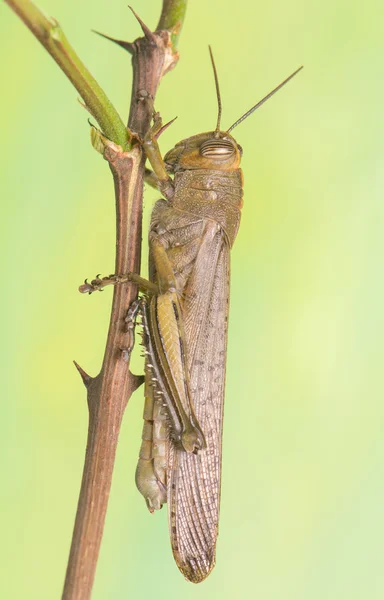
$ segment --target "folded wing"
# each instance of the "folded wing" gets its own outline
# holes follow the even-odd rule
[[[217,541],[220,500],[221,460],[222,430],[226,356],[229,291],[229,249],[227,241],[220,228],[214,227],[209,230],[201,245],[194,267],[183,294],[182,309],[188,352],[188,364],[193,405],[197,419],[204,434],[207,447],[196,454],[189,454],[173,444],[169,445],[167,461],[167,480],[169,511],[169,526],[173,553],[179,568],[186,578],[193,582],[198,583],[208,576],[215,563],[215,547]]]

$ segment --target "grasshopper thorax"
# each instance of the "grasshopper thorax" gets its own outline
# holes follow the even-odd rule
[[[171,150],[165,155],[164,159],[168,171],[174,173],[181,170],[208,169],[231,171],[239,168],[242,154],[242,150],[233,137],[226,132],[220,131],[212,131],[193,136],[181,141]]]

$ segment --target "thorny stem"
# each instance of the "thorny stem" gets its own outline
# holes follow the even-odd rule
[[[21,19],[49,53],[78,91],[85,103],[86,107],[97,121],[106,137],[127,150],[129,142],[128,132],[120,116],[102,89],[87,69],[75,52],[66,38],[58,22],[54,18],[46,16],[40,9],[29,0],[4,0]]]
[[[125,348],[128,340],[125,319],[129,307],[137,295],[136,285],[115,286],[107,342],[101,372],[95,377],[91,377],[75,363],[86,387],[89,412],[88,439],[81,487],[62,600],[90,600],[106,514],[120,427],[126,405],[132,393],[144,380],[130,372]],[[141,146],[135,142],[128,152],[128,141],[125,125],[123,131],[120,118],[102,91],[67,42],[55,20],[45,17],[29,0],[5,0],[20,17],[53,57],[78,90],[101,127],[106,138],[103,154],[109,164],[114,180],[116,207],[116,273],[140,272],[142,203],[145,160]],[[163,75],[177,64],[178,56],[175,47],[185,11],[186,0],[164,0],[161,18],[155,34],[140,22],[145,36],[123,46],[132,54],[133,78],[129,125],[131,130],[143,136],[149,128],[156,92]]]
[[[128,308],[137,295],[134,286],[117,286],[114,295],[108,337],[102,368],[99,374],[93,378],[88,376],[83,370],[78,369],[86,387],[89,413],[88,439],[81,487],[62,600],[88,600],[91,594],[107,508],[120,427],[127,402],[133,392],[142,382],[142,378],[133,375],[129,370],[129,365],[124,356],[124,350],[129,342],[128,333],[125,326],[125,318]],[[120,148],[111,144],[105,148],[104,155],[109,164],[113,177],[115,189],[117,220],[116,270],[126,268],[137,272],[140,263],[142,182],[141,171],[143,162],[141,148],[137,145],[128,153],[122,152]]]
[[[102,535],[112,477],[116,449],[121,422],[127,401],[142,380],[131,374],[124,356],[128,337],[125,328],[125,318],[129,307],[137,295],[136,285],[115,286],[107,343],[101,373],[90,382],[86,380],[89,410],[89,422],[88,441],[81,488],[63,596],[63,600],[89,600],[91,592]],[[123,152],[117,147],[107,144],[104,154],[112,172],[115,188],[117,219],[117,235],[115,273],[140,272],[142,201],[145,161],[141,146],[136,144],[130,152]],[[129,124],[133,131],[143,134],[149,128],[157,88],[164,73],[176,63],[177,57],[172,51],[169,32],[164,31],[153,34],[152,40],[145,37],[137,39],[133,44],[133,86]]]

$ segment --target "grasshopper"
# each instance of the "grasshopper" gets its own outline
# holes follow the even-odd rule
[[[112,275],[81,286],[81,291],[90,293],[111,284],[136,283],[144,295],[130,310],[127,319],[129,332],[132,338],[136,313],[141,312],[146,360],[144,423],[140,456],[136,472],[136,483],[151,513],[168,503],[169,529],[173,554],[178,567],[187,580],[197,583],[206,578],[214,567],[220,503],[221,458],[230,278],[230,252],[239,229],[243,191],[243,181],[240,163],[243,149],[229,133],[290,80],[302,67],[296,71],[242,116],[225,132],[220,127],[222,108],[217,73],[210,48],[218,105],[216,130],[190,137],[180,142],[162,158],[157,141],[158,136],[164,129],[159,113],[155,113],[153,125],[142,142],[153,171],[149,173],[149,181],[162,191],[164,198],[157,201],[152,213],[149,235],[149,282],[134,273]]]

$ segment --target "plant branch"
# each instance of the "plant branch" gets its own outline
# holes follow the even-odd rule
[[[126,350],[129,340],[125,319],[129,308],[138,295],[136,285],[115,286],[107,342],[101,371],[95,378],[91,378],[80,368],[80,373],[86,386],[89,411],[89,422],[87,448],[77,512],[63,595],[63,600],[89,600],[93,583],[102,536],[112,478],[116,450],[121,423],[126,405],[133,391],[142,383],[143,378],[131,374]],[[124,152],[122,148],[100,137],[104,145],[102,152],[110,167],[114,180],[116,204],[116,250],[115,273],[140,272],[141,244],[142,198],[145,169],[145,156],[140,144],[135,143],[129,152]],[[130,130],[143,136],[149,128],[153,112],[154,101],[159,83],[166,72],[175,66],[178,58],[171,41],[173,30],[159,30],[153,33],[138,19],[145,35],[127,46],[132,55],[133,79],[129,123]]]
[[[127,130],[120,116],[102,89],[84,65],[67,40],[59,24],[54,18],[46,16],[40,9],[29,0],[4,0],[20,18],[50,54],[80,94],[88,110],[97,121],[106,137],[127,150],[129,145],[129,138]]]
[[[115,273],[140,272],[142,221],[142,198],[145,169],[145,156],[138,140],[148,131],[154,108],[154,101],[160,80],[178,61],[176,46],[185,12],[186,0],[164,0],[162,13],[157,29],[154,33],[135,15],[145,35],[131,43],[114,40],[132,54],[133,78],[129,123],[129,129],[139,137],[129,139],[127,129],[107,97],[70,46],[56,20],[46,16],[29,0],[5,0],[51,55],[82,96],[87,108],[97,121],[102,130],[94,144],[108,162],[114,181],[116,207],[116,250]],[[126,405],[133,391],[140,386],[144,378],[132,374],[129,369],[129,348],[133,332],[126,322],[127,311],[137,296],[136,285],[115,286],[107,341],[101,372],[95,377],[90,376],[75,362],[86,389],[89,414],[87,445],[80,493],[62,600],[90,600],[108,503],[120,427]]]
[[[118,286],[115,290],[106,350],[101,371],[94,379],[90,377],[76,365],[87,389],[87,397],[89,413],[88,439],[80,493],[63,595],[63,600],[85,600],[90,598],[103,531],[121,422],[127,402],[133,392],[143,380],[131,373],[123,352],[129,341],[125,325],[125,317],[129,306],[137,294],[133,286]],[[110,143],[105,147],[104,155],[110,166],[114,180],[117,216],[117,245],[116,268],[123,269],[136,270],[140,259],[141,231],[141,205],[140,182],[141,148],[137,146],[128,153],[122,152],[120,148]]]

